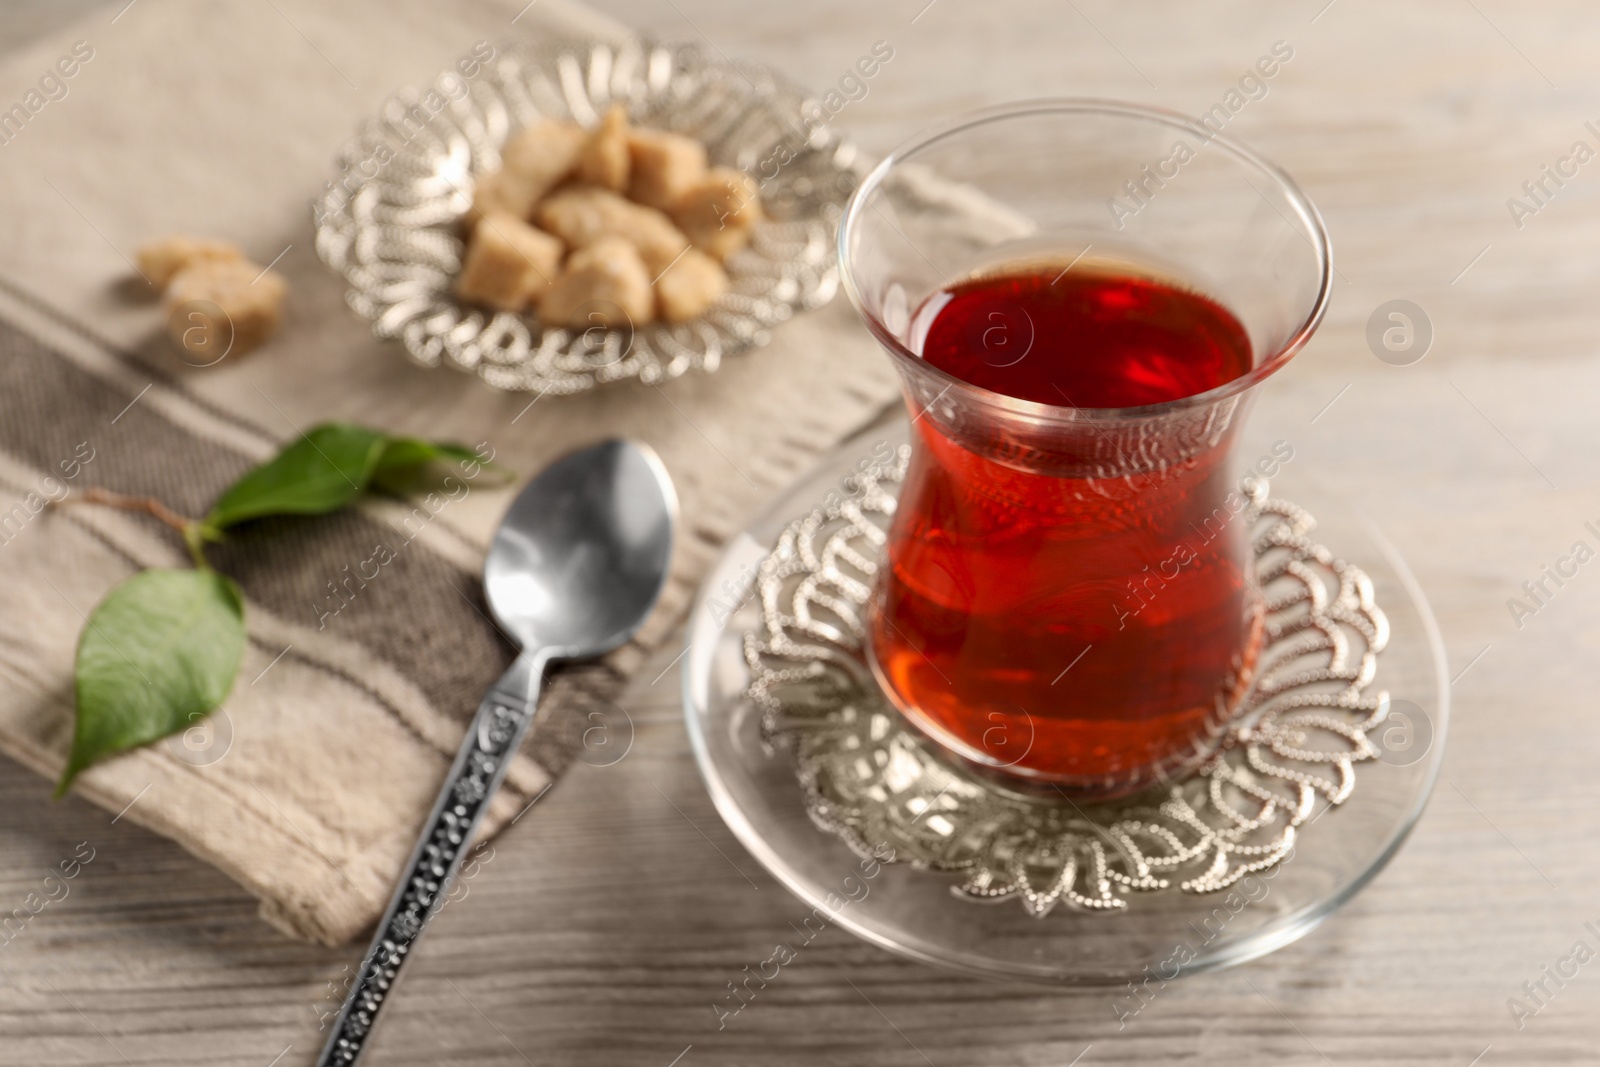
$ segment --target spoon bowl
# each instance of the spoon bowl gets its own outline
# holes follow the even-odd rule
[[[546,649],[553,659],[595,656],[625,642],[654,603],[667,577],[677,498],[662,463],[648,447],[630,441],[612,440],[564,456],[535,478],[513,502],[495,536],[484,569],[485,594],[497,623],[524,649]]]

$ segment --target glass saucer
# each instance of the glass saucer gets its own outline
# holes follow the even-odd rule
[[[1424,807],[1440,766],[1448,715],[1448,675],[1438,630],[1422,592],[1396,550],[1344,503],[1284,476],[1271,490],[1316,516],[1315,540],[1364,571],[1390,628],[1371,689],[1391,696],[1390,718],[1368,732],[1376,747],[1356,766],[1357,783],[1336,807],[1320,795],[1299,824],[1288,857],[1240,880],[1198,893],[1172,882],[1162,891],[1130,893],[1116,908],[1080,906],[1065,898],[1044,910],[1013,896],[978,903],[964,875],[877,859],[809,807],[794,753],[763,732],[763,709],[747,693],[753,677],[745,650],[747,636],[766,632],[754,582],[786,526],[825,502],[857,493],[862,472],[892,456],[908,435],[903,416],[852,439],[782,494],[728,546],[704,585],[691,618],[684,672],[686,718],[697,761],[717,809],[748,850],[816,913],[815,923],[836,923],[872,943],[918,961],[985,976],[1073,986],[1160,980],[1251,960],[1301,937],[1371,880],[1398,848]]]

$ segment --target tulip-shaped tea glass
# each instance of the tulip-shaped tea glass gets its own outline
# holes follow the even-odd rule
[[[1248,473],[1271,475],[1280,456],[1251,457],[1251,472],[1239,471],[1233,448],[1252,393],[1308,341],[1327,304],[1333,264],[1317,210],[1281,170],[1206,125],[1163,110],[1100,101],[1046,99],[978,112],[925,134],[892,154],[862,182],[840,228],[841,273],[851,299],[900,372],[912,427],[910,460],[871,607],[866,640],[873,669],[889,697],[918,730],[964,762],[1014,783],[1089,798],[1125,795],[1193,767],[1210,755],[1249,685],[1262,639],[1263,603],[1251,565]]]

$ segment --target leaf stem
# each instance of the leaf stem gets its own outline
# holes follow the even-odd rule
[[[184,526],[182,533],[185,543],[197,568],[202,571],[207,571],[211,569],[204,555],[203,548],[203,543],[206,538],[206,530],[202,522],[193,519]]]
[[[167,525],[180,535],[197,567],[203,570],[210,570],[203,554],[202,546],[206,536],[206,528],[201,520],[191,519],[176,513],[156,498],[131,496],[99,487],[89,486],[76,497],[65,497],[52,503],[57,505],[77,502],[102,505],[124,510],[144,513]]]

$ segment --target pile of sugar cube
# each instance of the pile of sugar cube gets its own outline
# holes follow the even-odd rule
[[[569,122],[544,119],[521,130],[503,147],[502,168],[479,176],[466,220],[470,236],[456,292],[462,300],[509,312],[533,308],[543,324],[578,328],[635,326],[659,319],[678,324],[702,315],[730,286],[722,262],[745,245],[762,215],[756,183],[740,169],[709,166],[705,145],[681,134],[630,125],[624,107],[615,104],[591,131]]]

